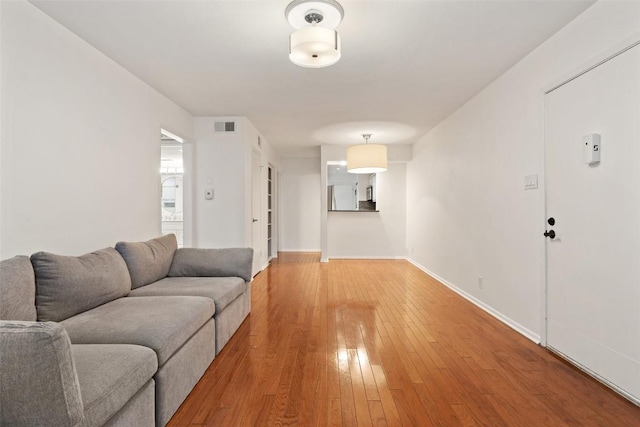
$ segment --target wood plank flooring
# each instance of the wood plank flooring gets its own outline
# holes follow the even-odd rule
[[[319,253],[281,253],[266,270],[257,275],[253,283],[252,313],[213,363],[170,422],[170,426],[485,426],[640,426],[640,409],[594,380],[560,360],[457,295],[407,262],[399,260],[333,260],[329,263],[319,263]]]

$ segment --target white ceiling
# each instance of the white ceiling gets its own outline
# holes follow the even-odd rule
[[[318,153],[319,144],[352,144],[362,142],[361,133],[372,133],[371,143],[413,143],[508,69],[592,4],[591,0],[476,1],[376,0],[341,0],[346,15],[337,29],[342,37],[342,58],[336,65],[322,69],[306,69],[293,65],[288,59],[288,37],[292,30],[284,15],[288,0],[136,1],[71,1],[39,0],[32,3],[195,116],[246,116],[283,156],[302,156]]]

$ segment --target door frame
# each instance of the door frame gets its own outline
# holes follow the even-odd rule
[[[250,223],[251,237],[251,247],[253,247],[257,239],[259,242],[259,247],[254,249],[254,255],[253,268],[255,271],[252,272],[253,276],[263,270],[262,261],[266,239],[264,239],[263,226],[263,171],[262,156],[261,152],[252,147],[250,162],[251,166],[250,181],[250,186],[251,190],[249,219]],[[257,219],[258,225],[258,237],[254,236],[254,228],[253,219]],[[254,202],[256,198],[256,190],[258,203],[256,216],[254,216]],[[257,162],[257,178],[254,174],[254,155]],[[254,183],[257,183],[258,188],[254,188]]]
[[[586,61],[571,72],[562,76],[543,88],[542,93],[542,98],[543,135],[540,153],[542,161],[541,163],[542,191],[540,197],[542,197],[541,210],[540,216],[542,219],[541,223],[543,227],[539,230],[542,237],[542,230],[546,228],[546,220],[548,216],[547,207],[547,202],[546,141],[546,95],[574,80],[612,59],[637,46],[640,45],[640,31],[620,42],[615,44],[599,54]],[[541,325],[540,344],[547,349],[548,327],[547,317],[548,315],[548,287],[547,248],[547,239],[541,239],[541,247],[540,251],[543,258],[542,274],[543,282],[541,288]]]
[[[269,169],[271,172],[271,195],[267,187],[267,204],[266,202],[267,228],[270,223],[272,227],[271,232],[271,254],[268,249],[269,249],[267,244],[267,248],[266,265],[274,258],[278,258],[279,242],[279,233],[278,206],[279,194],[278,187],[279,179],[279,174],[275,166],[271,162],[267,162],[267,184],[269,180]],[[271,223],[268,222],[269,210],[269,197],[271,197]],[[267,240],[269,237],[267,229]]]

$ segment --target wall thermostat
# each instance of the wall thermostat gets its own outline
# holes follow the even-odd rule
[[[584,163],[589,164],[595,164],[600,162],[601,144],[601,138],[600,134],[590,134],[582,137]]]

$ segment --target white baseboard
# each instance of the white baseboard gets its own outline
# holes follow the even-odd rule
[[[432,272],[411,258],[406,258],[409,262],[431,277],[438,281],[472,303],[524,336],[537,344],[540,344],[541,340],[540,336],[532,331],[516,322],[512,319],[496,310],[465,291]]]
[[[328,259],[345,260],[351,259],[358,260],[369,260],[367,259],[374,260],[404,260],[407,258],[403,256],[329,256]]]
[[[279,250],[279,252],[283,252],[300,253],[319,253],[322,251],[319,249],[281,249],[283,250]]]

